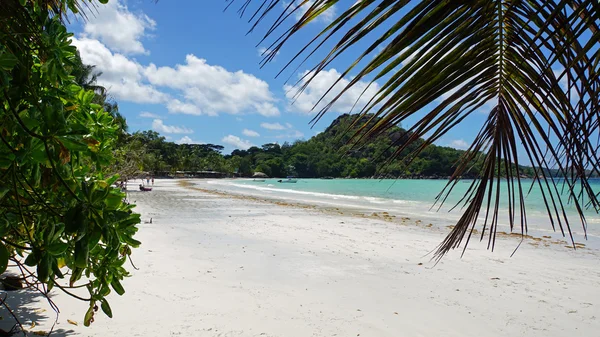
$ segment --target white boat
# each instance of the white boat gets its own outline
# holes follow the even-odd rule
[[[283,180],[278,180],[279,183],[297,183],[297,179],[296,179],[293,177],[287,177],[287,179]]]

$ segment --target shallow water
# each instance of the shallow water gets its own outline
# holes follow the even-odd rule
[[[472,180],[465,180],[456,184],[446,201],[438,211],[439,203],[435,204],[436,197],[443,189],[448,181],[442,180],[400,180],[348,179],[298,179],[298,183],[278,183],[276,178],[257,182],[252,179],[211,180],[208,184],[217,185],[227,190],[266,197],[334,206],[359,208],[365,211],[385,211],[406,216],[413,216],[419,219],[446,223],[456,221],[464,210],[460,206],[452,209],[461,199],[471,185]],[[525,202],[528,229],[543,234],[554,232],[548,214],[540,187],[535,184],[530,192],[531,180],[522,180],[522,189],[526,193]],[[567,200],[567,195],[564,191],[561,198],[574,235],[577,239],[583,239],[583,226],[577,214],[575,204]],[[584,213],[586,217],[588,236],[600,238],[600,216],[592,209],[586,209]],[[506,182],[501,182],[500,225],[509,231],[508,205],[506,199]],[[591,185],[595,192],[600,192],[600,180],[592,180]],[[515,224],[520,227],[518,200]],[[562,237],[556,216],[554,220],[557,234]],[[485,215],[482,211],[480,222],[482,223]]]

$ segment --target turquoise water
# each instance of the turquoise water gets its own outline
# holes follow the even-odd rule
[[[273,189],[302,192],[313,192],[338,196],[357,196],[391,200],[426,202],[432,204],[438,194],[442,191],[446,184],[446,180],[394,180],[354,179],[335,179],[331,180],[321,179],[298,179],[298,183],[278,183],[276,179],[268,179],[264,182],[258,182],[251,180],[240,180],[235,182],[240,184]],[[541,191],[537,185],[526,195],[526,206],[532,209],[546,211]],[[448,208],[460,200],[471,184],[471,180],[463,180],[456,185],[446,202]],[[523,190],[528,193],[532,180],[523,180],[522,185]],[[593,180],[592,185],[596,192],[600,192],[600,180]],[[564,206],[569,210],[574,211],[575,207],[572,203]],[[501,191],[506,192],[506,185],[503,181]],[[591,215],[596,213],[591,211],[586,213]]]
[[[228,185],[239,191],[262,196],[289,199],[333,205],[360,207],[367,210],[396,212],[401,214],[425,216],[453,221],[457,219],[462,212],[460,207],[448,212],[463,196],[470,186],[471,180],[461,181],[456,185],[440,211],[430,210],[434,203],[436,197],[446,185],[446,180],[385,180],[363,179],[298,179],[298,183],[278,183],[276,179],[268,179],[263,182],[255,181],[251,179],[237,179],[215,183]],[[532,180],[522,180],[522,188],[527,194],[525,201],[528,223],[549,224],[547,212],[540,188],[536,185],[529,191]],[[582,226],[573,203],[567,203],[566,192],[562,199],[565,204],[565,210],[575,232],[582,232]],[[600,233],[600,216],[593,209],[587,209],[585,213],[588,226],[588,233]],[[506,201],[506,183],[502,182],[500,207],[501,211],[500,221],[508,224],[508,209]],[[590,184],[596,193],[600,192],[600,179],[596,179]]]

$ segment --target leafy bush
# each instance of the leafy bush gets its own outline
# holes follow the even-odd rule
[[[9,261],[15,263],[28,286],[36,287],[45,294],[55,287],[90,304],[84,320],[85,326],[91,323],[99,305],[106,315],[113,317],[106,296],[113,290],[120,295],[125,293],[120,281],[129,274],[124,265],[133,248],[141,243],[133,238],[140,220],[139,215],[132,213],[133,206],[125,202],[125,194],[111,186],[119,176],[109,176],[106,168],[114,161],[113,152],[119,127],[101,105],[92,102],[96,94],[81,88],[71,73],[77,65],[77,51],[70,41],[71,36],[57,16],[52,16],[47,10],[27,3],[24,8],[35,27],[27,27],[33,34],[10,34],[10,29],[23,29],[15,17],[3,23],[0,39],[0,271],[5,272]],[[90,296],[85,298],[74,295],[68,290],[75,287],[86,287]]]

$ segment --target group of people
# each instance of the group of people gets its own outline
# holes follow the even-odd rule
[[[147,178],[142,178],[142,184],[139,184],[139,187],[140,191],[151,191],[152,189],[151,187],[147,187],[151,184],[153,187],[154,183],[154,177],[145,177]],[[127,186],[128,180],[126,177],[126,179],[119,181],[115,182],[115,186],[120,188],[123,191],[127,191]],[[144,186],[144,179],[146,183]],[[135,182],[135,177],[134,180]]]

